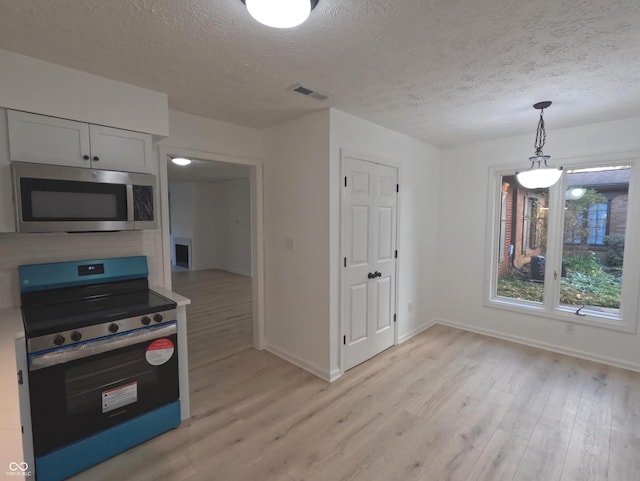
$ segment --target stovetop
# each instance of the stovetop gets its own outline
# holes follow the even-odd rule
[[[22,312],[28,352],[33,352],[66,347],[77,342],[85,342],[110,336],[118,336],[133,330],[151,328],[162,323],[175,321],[177,303],[150,290],[148,286],[148,267],[146,256],[73,261],[19,266],[19,274]]]
[[[176,303],[150,290],[137,291],[118,294],[92,297],[51,304],[28,306],[23,305],[22,311],[26,337],[32,338],[85,327],[100,324],[108,323],[122,319],[151,314],[176,308]]]

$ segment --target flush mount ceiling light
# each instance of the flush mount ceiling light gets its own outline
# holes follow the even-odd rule
[[[533,105],[534,108],[540,110],[540,117],[537,129],[535,143],[535,155],[529,158],[531,164],[528,170],[521,172],[516,172],[518,182],[524,187],[530,189],[546,188],[551,186],[558,181],[562,173],[562,167],[556,168],[549,167],[548,162],[551,156],[543,155],[543,150],[546,140],[546,135],[543,114],[544,109],[549,107],[552,103],[551,101],[543,101]]]
[[[265,25],[276,28],[289,28],[297,26],[304,22],[308,17],[311,11],[316,7],[318,0],[241,0],[253,18],[259,22]]]
[[[582,198],[585,194],[586,192],[586,188],[582,187],[570,187],[566,192],[564,197],[568,200],[578,200]]]
[[[171,161],[175,164],[180,166],[184,166],[188,165],[192,162],[190,159],[179,157],[175,157],[177,158],[172,158]]]

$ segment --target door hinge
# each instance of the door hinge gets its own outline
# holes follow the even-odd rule
[[[345,268],[346,266],[347,268],[347,259],[345,256],[343,264]]]
[[[346,335],[344,335],[343,338],[343,344],[346,345]]]
[[[344,187],[347,187],[347,178],[345,175],[344,182]]]
[[[394,254],[395,258],[398,258],[398,252],[396,249]]]
[[[23,375],[22,370],[20,370],[17,372],[18,384],[21,385],[22,385],[24,381],[23,380]]]
[[[399,193],[399,184],[397,184],[396,187],[396,192]]]
[[[393,319],[394,323],[397,322],[397,314],[394,313]]]

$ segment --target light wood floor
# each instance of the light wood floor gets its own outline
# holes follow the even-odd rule
[[[192,370],[253,347],[252,286],[252,278],[214,269],[209,270],[176,272],[172,272],[172,286],[174,291],[192,300],[191,304],[187,306],[189,365]]]
[[[355,481],[500,481],[640,481],[640,374],[514,344],[437,325],[402,344],[353,369],[331,385],[267,353],[250,349],[206,363],[205,358],[215,354],[201,344],[191,344],[198,364],[191,367],[192,419],[171,431],[78,475],[74,480],[191,481]],[[191,319],[193,330],[204,328]]]

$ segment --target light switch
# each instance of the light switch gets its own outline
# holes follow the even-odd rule
[[[295,249],[295,241],[293,238],[289,237],[288,236],[285,240],[285,249],[290,251],[294,251]]]

